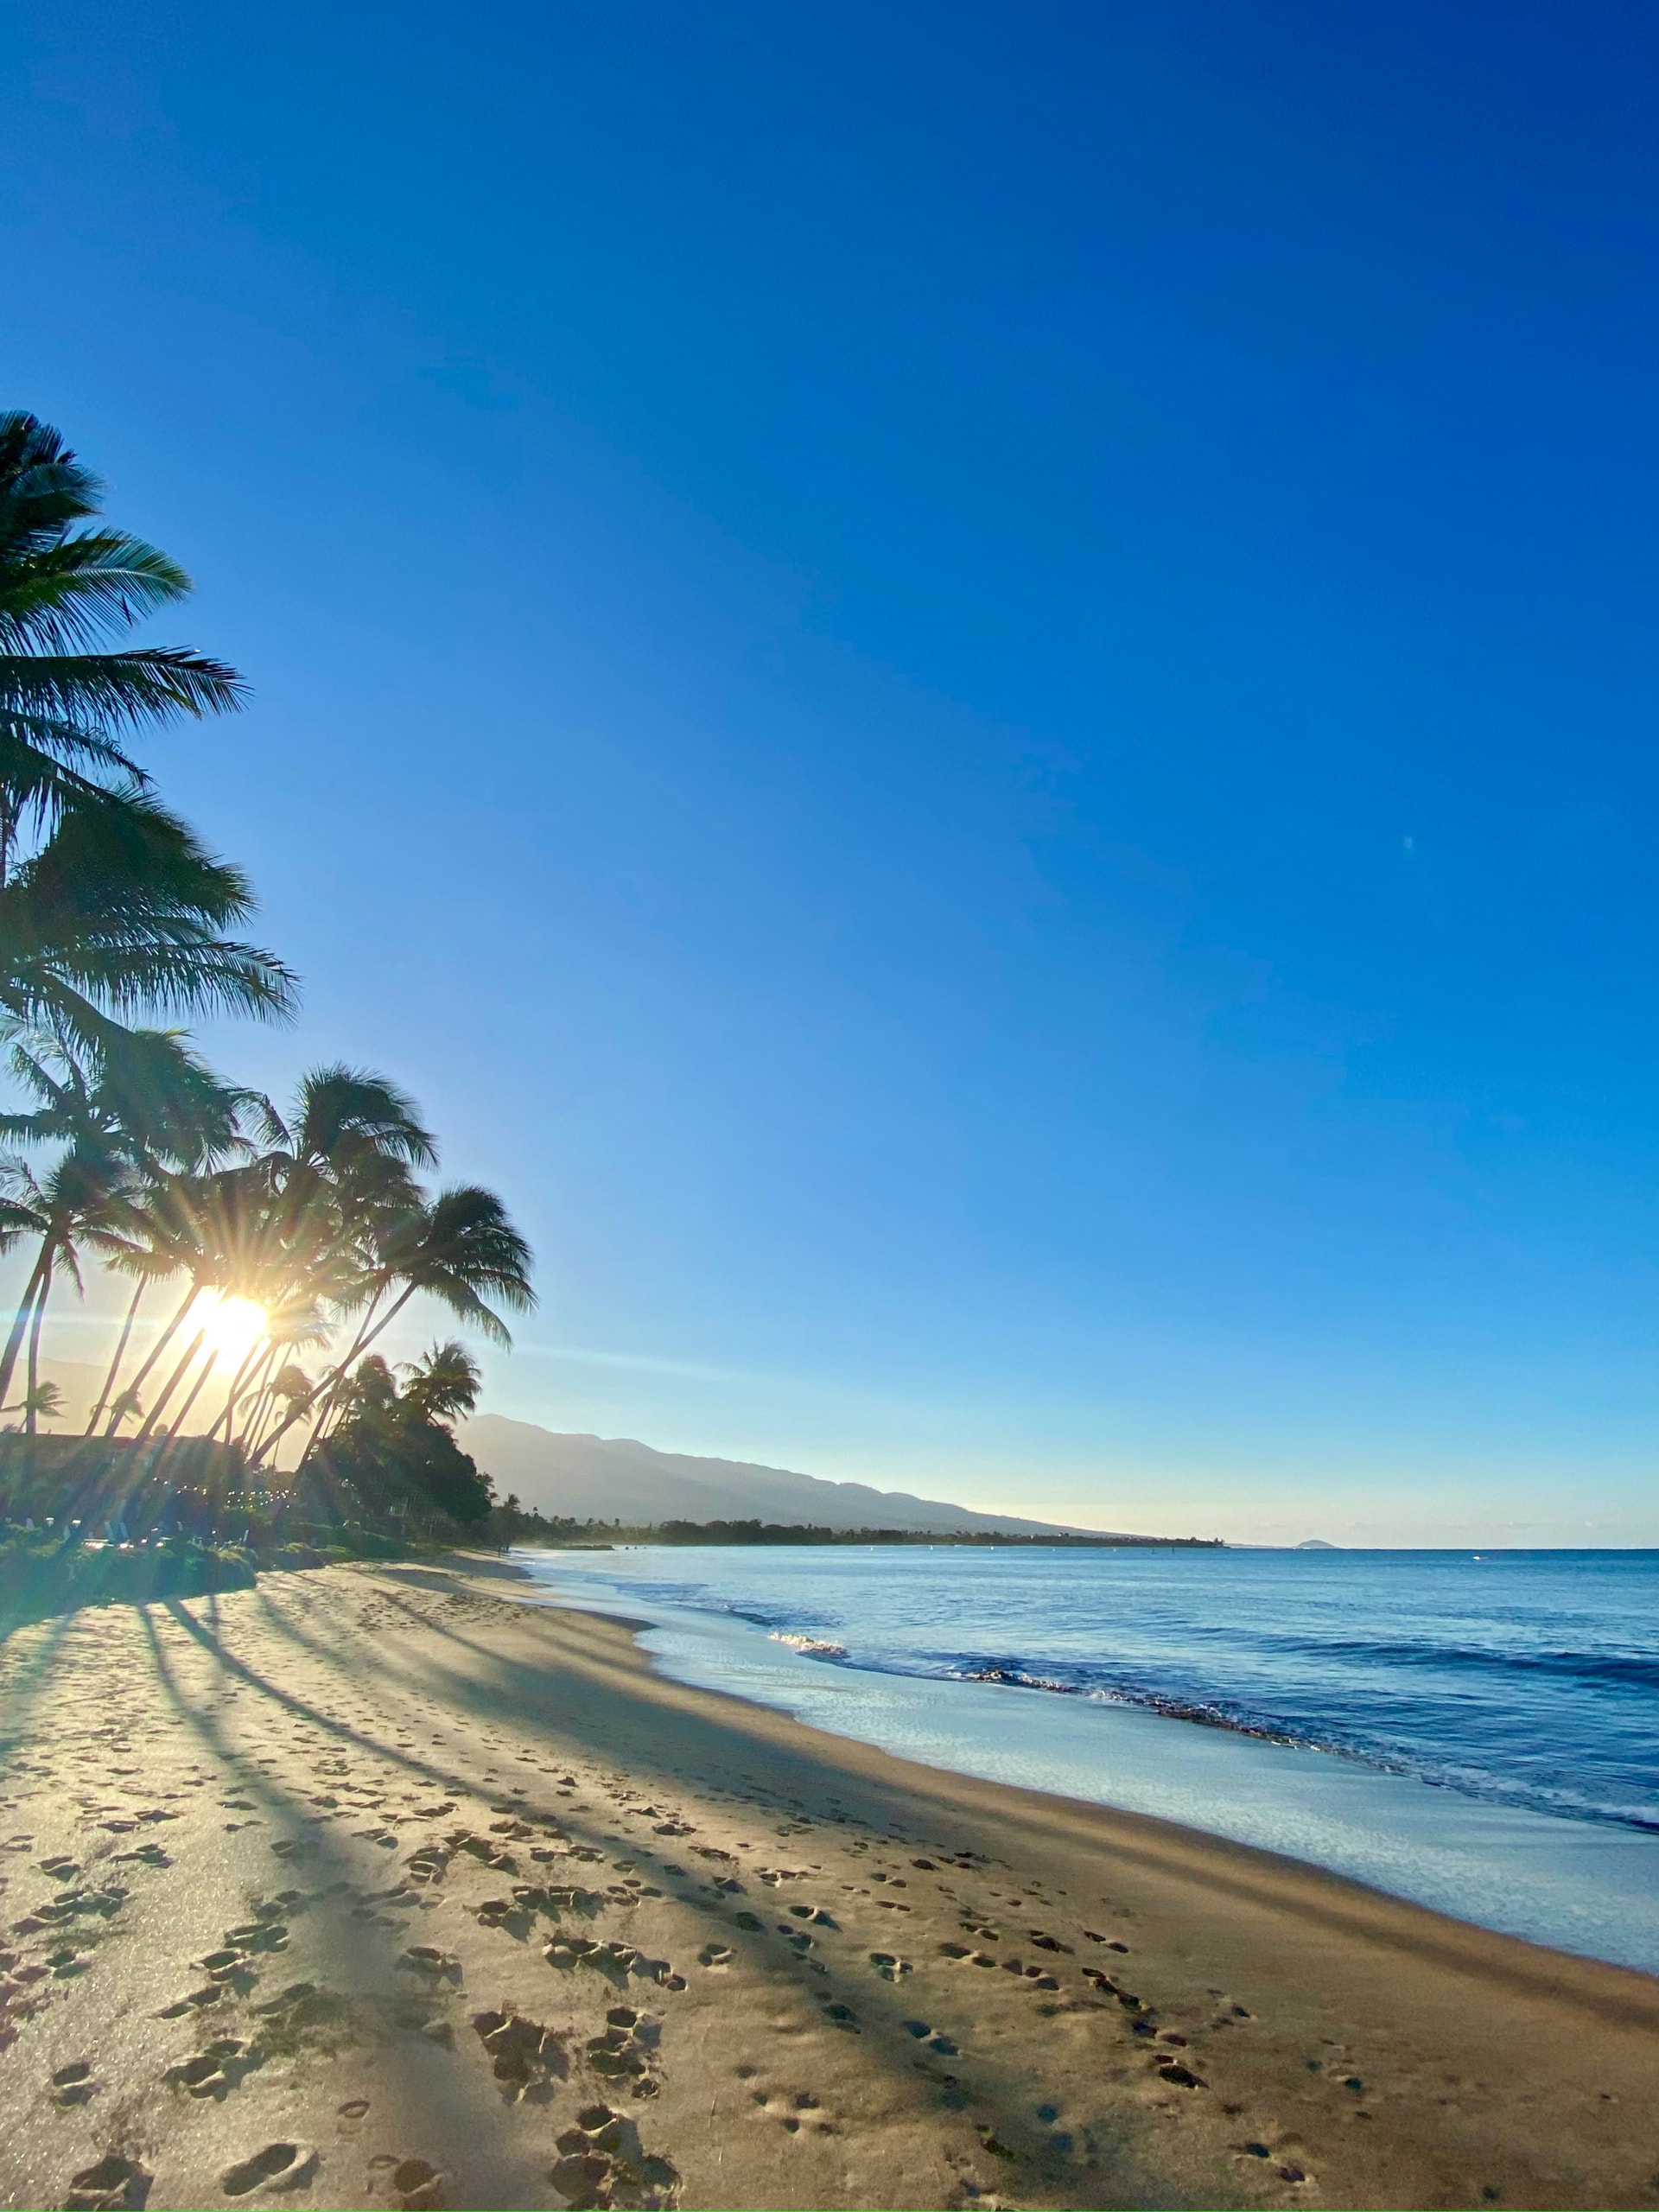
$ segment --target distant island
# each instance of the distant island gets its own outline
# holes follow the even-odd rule
[[[1315,1539],[1309,1539],[1304,1541],[1294,1548],[1300,1551],[1333,1551],[1342,1548],[1324,1540]]]

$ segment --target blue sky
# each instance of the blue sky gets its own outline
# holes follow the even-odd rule
[[[606,6],[108,8],[8,6],[0,154],[6,397],[56,421],[112,482],[111,512],[181,557],[200,591],[170,634],[232,658],[257,687],[242,721],[157,745],[162,787],[256,876],[265,934],[307,980],[298,1030],[215,1035],[226,1066],[270,1086],[340,1054],[405,1080],[447,1137],[447,1169],[498,1185],[537,1245],[543,1308],[490,1379],[499,1411],[1093,1522],[1274,1540],[1655,1543],[1659,690],[1654,17],[1614,5]]]

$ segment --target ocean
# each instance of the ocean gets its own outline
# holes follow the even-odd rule
[[[1659,1972],[1659,1552],[1064,1551],[838,1546],[515,1553],[537,1581],[567,1601],[650,1621],[645,1646],[668,1675],[781,1708],[813,1725],[948,1769],[1166,1817],[1320,1864],[1458,1916],[1569,1949]]]

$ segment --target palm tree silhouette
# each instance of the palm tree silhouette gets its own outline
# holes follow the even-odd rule
[[[111,1020],[149,1009],[281,1015],[292,1011],[294,979],[274,956],[224,934],[251,911],[251,892],[240,873],[209,855],[185,824],[160,804],[128,747],[143,730],[178,716],[227,713],[241,704],[245,690],[234,671],[189,649],[105,645],[154,610],[188,596],[190,579],[159,550],[111,528],[76,528],[99,512],[102,486],[53,429],[26,412],[0,414],[0,1007],[21,1023],[50,1016],[89,1046],[100,1043]]]
[[[308,1455],[327,1435],[328,1418],[340,1405],[342,1385],[350,1370],[417,1294],[426,1293],[499,1345],[511,1346],[511,1334],[489,1300],[517,1312],[532,1311],[537,1301],[529,1280],[532,1260],[528,1243],[512,1224],[499,1198],[480,1186],[468,1185],[442,1191],[430,1203],[417,1205],[385,1226],[378,1238],[377,1261],[366,1281],[367,1314],[347,1352],[319,1383],[314,1402],[318,1409]],[[255,1462],[276,1448],[292,1419],[268,1438]],[[379,1302],[395,1291],[383,1313]]]
[[[86,1203],[99,1185],[96,1220],[101,1255],[113,1262],[124,1256],[142,1213],[143,1194],[172,1168],[188,1168],[247,1144],[239,1125],[255,1095],[222,1084],[176,1031],[122,1031],[111,1024],[97,1057],[87,1054],[61,1027],[32,1034],[9,1055],[11,1077],[36,1101],[31,1111],[0,1115],[0,1136],[27,1146],[60,1142],[67,1149],[54,1173]],[[9,1388],[21,1338],[33,1305],[37,1334],[56,1261],[44,1241],[0,1363],[0,1399]],[[12,1205],[39,1211],[42,1193],[32,1179],[0,1161],[0,1188],[8,1188]],[[120,1343],[123,1352],[147,1280],[142,1275]],[[45,1225],[19,1213],[11,1218],[15,1230]]]
[[[232,1443],[250,1472],[273,1462],[296,1425],[311,1424],[307,1452],[374,1403],[429,1431],[475,1402],[479,1370],[459,1343],[435,1346],[397,1382],[372,1347],[421,1293],[497,1344],[511,1344],[504,1313],[531,1310],[531,1251],[493,1193],[471,1184],[429,1192],[416,1177],[436,1163],[436,1146],[408,1096],[383,1076],[339,1063],[308,1073],[285,1113],[263,1096],[221,1083],[178,1030],[134,1026],[156,1016],[289,1015],[296,983],[283,963],[238,934],[254,905],[249,882],[160,801],[137,753],[144,734],[175,719],[234,712],[245,696],[235,671],[191,649],[135,645],[135,626],[190,594],[189,577],[158,549],[99,521],[103,487],[54,430],[30,414],[0,412],[0,1027],[27,1109],[0,1116],[0,1143],[54,1148],[44,1168],[0,1154],[0,1252],[32,1237],[35,1252],[0,1356],[0,1411],[22,1411],[28,1433],[58,1409],[38,1370],[42,1326],[54,1282],[67,1274],[78,1290],[86,1254],[134,1282],[108,1371],[74,1461],[101,1459],[130,1420],[154,1479],[214,1374],[226,1332],[190,1318],[203,1292],[251,1301],[260,1321],[207,1434]],[[169,1280],[183,1293],[130,1377],[127,1351],[147,1292]],[[313,1380],[296,1355],[348,1336],[347,1346]],[[5,1403],[27,1345],[26,1386],[15,1407]]]

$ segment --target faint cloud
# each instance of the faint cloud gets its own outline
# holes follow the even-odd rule
[[[660,1357],[568,1345],[521,1344],[519,1352],[582,1365],[614,1368],[727,1383],[757,1384],[776,1380],[754,1374]]]

